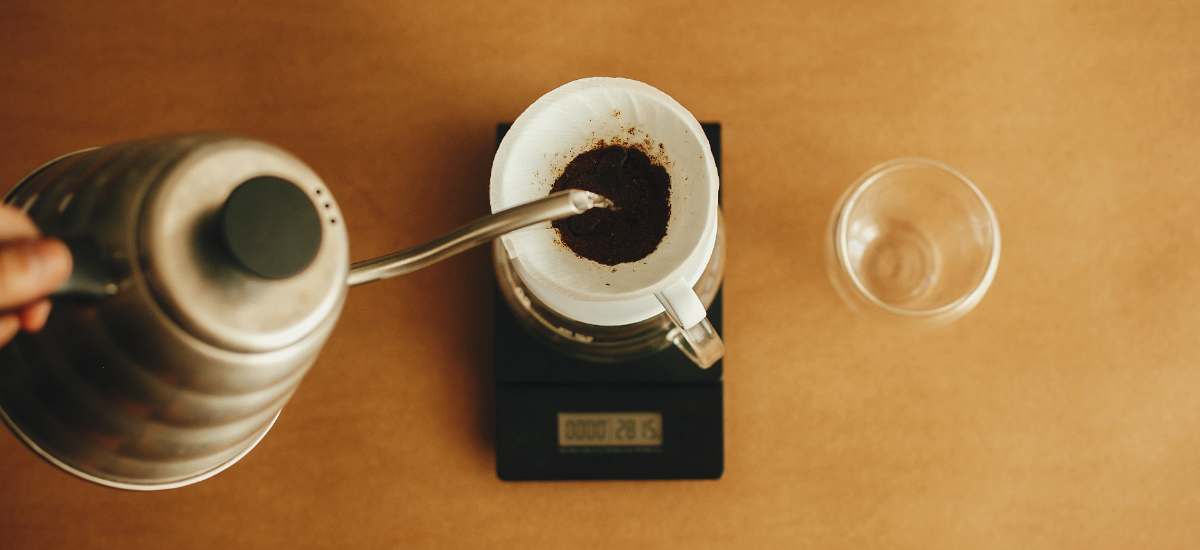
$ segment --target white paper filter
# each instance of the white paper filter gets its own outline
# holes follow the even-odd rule
[[[536,294],[554,308],[558,293],[565,300],[592,302],[635,301],[642,305],[617,316],[631,323],[646,314],[663,311],[651,294],[677,279],[694,283],[707,263],[715,240],[718,178],[710,147],[697,120],[675,100],[645,83],[621,78],[587,78],[566,84],[539,98],[519,117],[501,143],[493,165],[490,190],[492,212],[547,196],[553,183],[572,159],[602,142],[637,146],[666,168],[671,178],[671,214],[666,235],[655,251],[640,261],[610,267],[579,257],[558,240],[557,233],[548,223],[506,235],[502,241],[510,257],[518,259],[518,272]],[[606,315],[606,325],[614,322],[612,315]]]

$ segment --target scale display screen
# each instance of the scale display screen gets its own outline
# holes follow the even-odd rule
[[[515,384],[497,384],[497,475],[504,480],[665,479],[717,479],[723,471],[722,385],[718,382],[702,384]],[[681,357],[679,367],[696,368]]]
[[[658,412],[559,412],[557,415],[559,447],[654,447],[661,446],[663,442],[662,414]]]

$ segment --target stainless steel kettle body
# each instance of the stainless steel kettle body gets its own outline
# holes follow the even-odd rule
[[[24,209],[44,234],[62,237],[71,245],[78,273],[90,280],[74,285],[82,291],[53,296],[53,314],[40,334],[22,334],[0,352],[0,411],[11,429],[37,453],[71,473],[105,485],[129,489],[163,489],[189,484],[217,474],[249,452],[271,427],[332,330],[344,302],[349,264],[347,235],[337,205],[319,178],[299,160],[267,144],[239,138],[205,135],[126,143],[63,156],[31,174],[6,196],[7,203]],[[236,236],[237,224],[256,224],[256,210],[288,207],[289,224],[301,224],[306,234],[289,243],[255,241],[255,226]],[[232,196],[246,188],[260,195],[231,206]],[[294,273],[278,273],[281,264]]]

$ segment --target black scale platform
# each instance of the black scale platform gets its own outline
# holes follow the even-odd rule
[[[495,291],[494,358],[496,388],[496,464],[498,476],[504,480],[717,479],[724,473],[722,360],[706,371],[697,367],[673,346],[649,357],[617,364],[598,364],[563,356],[522,328],[499,293]],[[704,122],[703,127],[712,148],[718,170],[721,166],[720,124]],[[711,322],[722,335],[722,291],[707,311]],[[504,123],[497,128],[497,144],[510,126]]]

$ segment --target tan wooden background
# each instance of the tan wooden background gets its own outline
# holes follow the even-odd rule
[[[505,484],[495,479],[491,441],[490,276],[487,254],[478,250],[409,277],[355,289],[328,347],[273,431],[241,464],[198,486],[157,494],[122,493],[78,481],[40,461],[8,434],[0,434],[0,548],[618,548],[805,548],[1022,549],[1196,548],[1200,539],[1200,8],[1195,2],[543,2],[74,2],[9,0],[0,5],[0,179],[8,186],[45,159],[88,145],[171,132],[213,128],[247,134],[290,148],[322,174],[344,208],[356,259],[415,243],[486,211],[494,123],[511,119],[540,94],[578,76],[609,75],[642,79],[673,95],[700,118],[724,123],[725,203],[730,249],[727,277],[726,474],[719,482]],[[836,196],[870,165],[900,155],[923,155],[947,161],[977,180],[999,214],[1005,247],[994,287],[975,312],[944,330],[923,331],[855,317],[839,302],[823,272],[821,234]]]

